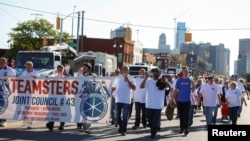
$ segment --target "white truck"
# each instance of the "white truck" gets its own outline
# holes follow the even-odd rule
[[[82,67],[83,63],[90,63],[93,67],[95,63],[95,58],[94,56],[82,55],[78,54],[76,50],[68,45],[69,44],[60,44],[62,45],[56,44],[58,45],[49,46],[45,46],[41,47],[41,50],[37,51],[19,51],[16,56],[15,67],[17,74],[18,75],[19,75],[26,69],[24,65],[27,61],[32,61],[34,65],[35,70],[39,71],[42,76],[50,76],[54,74],[56,69],[59,64],[63,64],[63,62],[67,60],[70,66],[71,74],[73,76],[75,71],[76,73],[80,67]],[[62,50],[70,51],[71,54],[70,57],[63,55]]]
[[[94,72],[99,76],[107,76],[111,74],[111,72],[114,72],[117,67],[117,57],[115,55],[111,55],[106,53],[100,52],[94,52],[91,51],[87,52],[79,52],[79,54],[84,55],[96,57],[95,58]]]

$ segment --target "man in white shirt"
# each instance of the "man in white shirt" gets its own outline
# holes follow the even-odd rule
[[[151,135],[151,138],[155,138],[156,132],[157,134],[157,129],[159,125],[160,120],[161,112],[164,106],[165,90],[166,87],[170,87],[170,86],[165,77],[160,78],[160,72],[158,68],[155,68],[151,70],[152,76],[152,78],[148,78],[147,73],[146,76],[140,86],[141,89],[144,88],[146,89],[146,103],[145,105],[146,109],[147,117],[149,123]]]
[[[217,116],[219,105],[220,107],[219,103],[221,103],[220,100],[221,100],[220,97],[222,94],[222,87],[219,83],[219,79],[220,78],[216,77],[214,79],[214,84],[218,86],[219,99],[218,97],[217,100],[216,98],[217,104],[214,110],[213,124],[215,125],[216,123]]]
[[[57,71],[55,75],[51,77],[64,78],[68,77],[65,75],[65,70],[63,69],[65,69],[63,65],[58,65],[57,67]],[[46,126],[50,131],[52,131],[54,126],[54,121],[51,121],[47,123]],[[60,127],[59,125],[58,130],[64,130],[64,128],[65,122],[60,122]]]
[[[208,79],[208,83],[202,85],[201,90],[200,88],[199,94],[200,92],[203,98],[203,103],[205,114],[206,120],[206,124],[208,125],[212,125],[213,123],[214,114],[213,114],[216,107],[218,103],[217,99],[221,98],[220,97],[218,87],[216,84],[213,84],[213,77],[209,77]],[[220,106],[220,101],[219,104]]]
[[[14,76],[16,75],[16,71],[12,68],[8,66],[8,63],[6,58],[2,57],[0,59],[0,77],[7,76]],[[1,126],[5,127],[7,124],[7,120],[5,119],[0,119],[0,126]]]
[[[133,127],[131,128],[134,129],[138,129],[141,121],[142,123],[144,128],[146,128],[146,111],[145,107],[146,95],[146,89],[144,88],[140,88],[140,86],[145,77],[145,73],[147,72],[143,68],[139,70],[139,77],[136,77],[135,80],[136,88],[133,92],[133,97],[135,104],[135,122]]]
[[[129,75],[129,67],[127,66],[123,66],[122,69],[122,74],[115,78],[114,82],[112,86],[112,91],[116,91],[116,96],[115,101],[117,110],[116,113],[117,120],[119,127],[118,132],[123,136],[125,136],[127,131],[127,126],[129,115],[131,103],[131,98],[130,93],[131,95],[131,90],[136,90],[135,81],[133,77]],[[122,114],[122,118],[121,116]]]
[[[83,69],[79,72],[82,72],[82,76],[81,74],[78,74],[78,77],[87,77],[91,78],[95,77],[95,74],[91,73],[92,67],[93,66],[89,63],[84,63],[82,67],[80,68]],[[80,132],[90,133],[91,131],[91,123],[77,123],[77,128],[78,128]]]
[[[29,61],[27,61],[25,65],[26,66],[26,70],[22,72],[21,76],[32,77],[34,77],[35,78],[40,76],[40,73],[38,71],[34,70],[33,62]],[[29,120],[25,120],[24,122],[24,126],[27,126],[27,129],[31,129],[32,127],[32,122],[34,121]]]
[[[116,97],[116,91],[112,91],[112,86],[116,77],[120,75],[120,70],[121,69],[117,68],[114,73],[113,78],[110,85],[110,88],[109,88],[112,95],[111,100],[111,125],[114,125],[114,123],[116,128],[118,125],[116,115],[115,99]]]

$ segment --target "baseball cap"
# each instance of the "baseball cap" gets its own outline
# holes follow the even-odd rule
[[[122,71],[129,71],[129,67],[125,65],[125,66],[122,67]]]
[[[159,72],[159,69],[157,68],[153,68],[151,71],[151,73],[155,72]]]
[[[210,76],[209,78],[208,76],[208,80],[213,80],[214,77]]]
[[[233,74],[232,77],[238,77],[238,75],[237,74]]]

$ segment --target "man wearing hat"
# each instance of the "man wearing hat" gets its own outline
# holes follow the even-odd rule
[[[127,131],[127,126],[129,115],[131,103],[131,92],[136,89],[135,82],[134,78],[133,77],[129,75],[129,67],[127,66],[123,66],[122,69],[122,74],[116,77],[112,85],[112,92],[116,91],[116,95],[115,102],[117,110],[116,111],[116,116],[119,127],[118,132],[123,136],[125,136]],[[122,114],[122,118],[121,116]]]
[[[55,76],[52,77],[62,78],[65,78],[66,76],[64,74],[64,69],[65,69],[63,65],[58,65],[57,67],[57,71]],[[51,121],[47,123],[46,126],[50,131],[52,131],[54,126],[54,121]],[[59,125],[58,130],[64,130],[64,128],[65,122],[60,122],[60,127]]]
[[[166,87],[170,87],[170,86],[165,77],[160,78],[160,72],[158,68],[155,68],[151,70],[152,76],[152,78],[149,78],[146,72],[145,75],[146,75],[140,86],[141,90],[143,88],[145,88],[146,92],[146,100],[145,105],[146,109],[147,117],[149,123],[151,135],[151,138],[155,138],[156,133],[157,135],[157,130],[159,127],[161,116],[161,112],[164,106],[165,90]]]

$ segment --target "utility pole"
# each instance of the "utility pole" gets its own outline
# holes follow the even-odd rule
[[[82,11],[82,29],[81,36],[82,34],[81,43],[81,49],[83,52],[84,44],[84,15],[85,11]]]
[[[79,49],[79,42],[80,44],[79,39],[79,35],[80,21],[80,11],[78,11],[78,18],[77,31],[77,52],[81,51]]]

